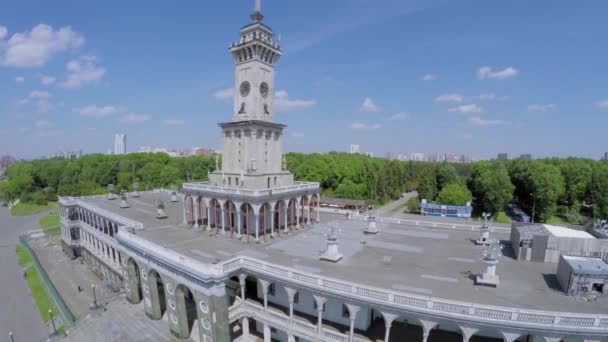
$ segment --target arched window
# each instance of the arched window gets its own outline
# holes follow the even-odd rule
[[[267,182],[267,187],[270,188],[270,187],[271,183],[270,185],[271,179],[272,178],[268,177]]]

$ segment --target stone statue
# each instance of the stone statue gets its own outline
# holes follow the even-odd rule
[[[115,189],[115,186],[113,184],[109,184],[107,187],[108,193],[108,199],[110,200],[114,200],[116,198],[114,193]]]
[[[138,191],[139,189],[139,184],[140,183],[136,182],[135,183],[134,182],[132,186],[134,190],[134,191],[132,195],[134,197],[139,197],[140,195]]]
[[[129,208],[130,206],[127,201],[127,193],[125,190],[121,190],[120,194],[121,198],[121,201],[120,208],[126,209],[124,208]]]
[[[215,157],[215,168],[217,172],[219,169],[219,155],[216,154]]]
[[[287,170],[287,161],[285,156],[283,156],[282,161],[282,170],[285,170],[283,171]]]
[[[168,217],[165,211],[165,206],[163,201],[159,199],[157,199],[156,202],[157,209],[156,218],[159,219],[163,219]]]

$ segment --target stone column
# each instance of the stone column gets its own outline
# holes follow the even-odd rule
[[[323,297],[315,295],[312,296],[314,297],[317,307],[318,320],[317,325],[317,334],[321,334],[322,332],[322,315],[324,307],[325,302],[326,303],[327,299]]]
[[[198,219],[199,221],[199,215],[200,201],[198,205],[197,202],[197,200],[193,198],[193,206],[192,206],[194,214],[194,227],[198,228],[199,226]]]
[[[320,192],[317,196],[317,203],[316,220],[318,224],[320,221],[320,201],[321,195]]]
[[[223,205],[221,207],[221,218],[222,230],[222,234],[225,234],[225,209]]]
[[[479,330],[475,328],[465,327],[459,327],[460,330],[462,335],[463,341],[464,342],[468,342],[473,335],[479,331]]]
[[[286,341],[291,342],[295,342],[295,338],[294,335],[288,333],[287,336],[288,334],[288,340]]]
[[[283,207],[284,215],[284,233],[288,233],[288,204],[287,204]]]
[[[271,332],[270,327],[268,324],[264,323],[263,326],[263,332],[264,342],[271,342]]]
[[[268,303],[267,301],[269,285],[270,285],[270,282],[267,281],[262,279],[258,279],[259,283],[262,287],[263,295],[264,309],[267,310]]]
[[[311,206],[310,199],[307,206],[307,224],[310,224],[311,223],[310,219],[311,213]]]
[[[186,213],[186,205],[185,196],[184,198],[182,207],[183,209],[183,224],[187,224]]]
[[[259,211],[258,211],[254,209],[255,228],[255,240],[258,241],[259,241]]]
[[[211,220],[210,211],[209,202],[206,201],[206,214],[208,222],[207,223],[207,228],[210,232],[211,228]]]
[[[271,237],[273,237],[275,236],[274,231],[274,221],[276,210],[275,205],[277,204],[275,203],[271,203],[273,204],[269,204],[271,211],[270,209],[271,215],[270,214],[271,232]]]
[[[392,325],[393,322],[398,316],[394,314],[389,313],[381,312],[384,318],[385,324],[385,333],[384,342],[388,342],[390,337],[390,332]]]
[[[355,305],[349,304],[345,304],[348,309],[349,313],[350,324],[349,335],[349,342],[353,342],[354,340],[354,327],[357,313],[359,312],[360,308],[360,307]]]
[[[286,292],[288,296],[289,308],[289,314],[290,322],[293,322],[293,315],[294,301],[297,290],[291,288],[285,287]]]
[[[299,201],[298,202],[295,206],[296,216],[296,223],[295,227],[296,229],[300,228],[300,205]]]
[[[240,205],[237,209],[236,216],[237,214],[237,224],[238,230],[237,237],[240,238],[241,238],[242,234],[241,221],[241,216]]]
[[[516,333],[502,332],[504,342],[514,342],[517,338],[521,337],[521,333]]]
[[[244,317],[243,319],[242,317],[242,328],[243,332],[242,334],[243,338],[243,342],[249,342],[250,340],[249,322],[249,318],[248,317]]]
[[[423,332],[423,342],[427,342],[427,340],[429,336],[432,329],[437,326],[438,323],[436,322],[428,321],[424,320],[420,320]]]
[[[239,282],[241,293],[241,298],[244,302],[245,300],[245,288],[247,275],[245,274],[240,274],[239,277]]]

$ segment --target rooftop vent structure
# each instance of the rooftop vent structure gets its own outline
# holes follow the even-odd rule
[[[373,212],[368,216],[368,225],[367,227],[364,231],[365,234],[370,234],[374,235],[378,233],[379,231],[376,224],[376,218]]]
[[[107,187],[108,192],[107,199],[110,200],[115,200],[117,197],[115,193],[114,192],[115,190],[115,186],[113,184],[109,184]]]
[[[138,191],[139,189],[139,183],[135,182],[132,186],[133,186],[133,190],[134,190],[131,196],[134,197],[140,197],[140,195]]]
[[[500,280],[498,275],[496,275],[496,266],[498,263],[498,259],[501,254],[502,246],[499,241],[495,239],[491,239],[488,244],[484,252],[484,256],[482,260],[484,267],[482,274],[478,275],[476,279],[477,284],[489,286],[496,287],[500,284]]]
[[[129,203],[127,201],[127,194],[125,190],[122,190],[120,194],[121,198],[121,201],[120,208],[125,209],[130,207]]]
[[[168,217],[168,216],[165,211],[165,206],[163,201],[159,199],[157,199],[156,202],[156,208],[157,206],[156,214],[156,218],[159,219],[164,219]]]
[[[177,202],[179,201],[177,196],[177,192],[176,190],[172,190],[171,197],[170,201],[173,202]]]
[[[329,231],[327,235],[327,247],[324,253],[321,254],[320,259],[323,260],[333,262],[335,263],[339,261],[343,258],[343,254],[339,253],[338,246],[337,231],[336,233],[337,227],[337,223],[331,223]]]
[[[480,228],[480,237],[474,242],[478,245],[488,245],[490,242],[490,228],[491,220],[488,218],[492,215],[489,213],[484,212],[482,215],[483,219],[484,217],[484,222],[483,222],[481,227]]]

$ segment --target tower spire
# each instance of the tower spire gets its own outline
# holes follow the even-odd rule
[[[255,22],[260,22],[262,21],[264,17],[262,13],[261,12],[261,0],[254,0],[254,12],[250,15],[251,19]]]

